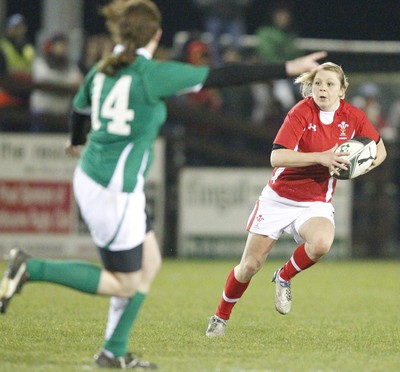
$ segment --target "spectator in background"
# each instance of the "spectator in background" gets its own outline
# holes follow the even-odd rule
[[[235,49],[241,51],[240,37],[246,33],[246,10],[252,1],[253,0],[194,0],[196,4],[203,13],[204,21],[204,30],[212,35],[212,64],[221,64],[220,39],[223,34],[229,34],[232,38],[232,44]]]
[[[273,8],[271,13],[267,18],[265,24],[261,26],[256,30],[256,34],[258,41],[257,47],[260,58],[266,61],[276,62],[280,62],[285,60],[299,57],[301,54],[296,45],[296,40],[298,36],[295,30],[293,15],[290,7],[286,3],[282,3]]]
[[[368,82],[360,85],[357,89],[356,95],[349,101],[355,106],[364,111],[370,121],[383,139],[387,142],[394,140],[391,133],[388,137],[388,127],[381,103],[381,91],[377,84],[372,82]],[[358,178],[353,181],[353,196],[354,204],[359,207],[353,208],[352,221],[354,229],[362,231],[369,230],[369,226],[375,223],[376,217],[375,213],[368,213],[363,207],[370,200],[376,197],[376,191],[379,186],[379,177],[374,179],[370,178],[364,179]],[[396,182],[396,176],[393,181]]]
[[[4,37],[0,41],[0,77],[2,81],[0,84],[0,109],[8,109],[8,113],[0,115],[0,129],[3,131],[24,131],[29,129],[29,125],[24,121],[16,120],[13,115],[18,114],[20,110],[27,111],[29,106],[29,94],[23,88],[23,84],[31,82],[31,67],[35,54],[34,46],[26,39],[27,29],[25,18],[20,14],[14,14],[7,19]]]
[[[257,125],[267,125],[270,130],[277,131],[279,128],[287,112],[282,105],[272,94],[269,82],[255,82],[250,85],[251,103],[251,121]],[[257,51],[253,48],[249,48],[242,53],[244,61],[251,63],[260,63],[261,61]]]
[[[190,106],[200,107],[211,110],[220,110],[222,105],[222,100],[218,90],[216,89],[202,89],[202,90],[184,95],[176,98],[181,102]],[[183,50],[183,61],[190,64],[198,66],[209,66],[212,64],[211,59],[210,46],[206,43],[198,39],[193,39],[188,41]],[[200,126],[198,121],[195,118],[193,121],[189,122],[185,125],[185,132],[187,136],[193,136],[200,139],[200,143],[207,142],[217,135],[218,132],[216,127],[211,123],[202,123]],[[187,156],[187,163],[191,165],[210,165],[205,157],[201,154],[191,151]]]
[[[272,10],[264,25],[260,27],[256,30],[257,44],[257,51],[261,61],[270,62],[281,62],[290,59],[299,57],[302,54],[296,45],[297,34],[295,30],[292,10],[286,2],[282,2],[275,6]],[[270,93],[270,99],[278,100],[285,110],[289,110],[300,97],[296,97],[293,83],[290,80],[284,79],[271,82]]]
[[[81,58],[78,64],[81,71],[84,75],[88,73],[91,68],[99,61],[112,51],[114,44],[109,35],[105,34],[95,34],[97,35],[92,35],[87,38],[83,49]]]
[[[385,116],[383,110],[380,100],[381,100],[381,92],[377,84],[372,82],[368,82],[359,86],[357,90],[357,95],[351,99],[351,103],[364,111],[368,117],[380,134],[385,140],[389,139],[390,141],[392,138],[392,133],[388,133],[388,124]]]
[[[185,49],[185,62],[198,66],[206,66],[211,65],[211,61],[210,48],[205,42],[198,40],[189,41]],[[199,92],[195,93],[190,93],[186,96],[189,103],[202,105],[208,107],[212,109],[219,109],[222,103],[219,95],[217,91],[213,89],[204,89]]]
[[[251,85],[243,85],[245,86],[224,87],[219,90],[222,100],[222,111],[227,113],[233,115],[243,118],[250,118],[253,104],[252,97],[251,89]],[[227,47],[222,53],[222,60],[223,64],[238,63],[242,61],[243,57],[239,51],[232,47]]]
[[[72,98],[84,78],[77,64],[70,61],[69,54],[69,41],[67,35],[61,33],[57,33],[51,37],[43,44],[42,55],[36,57],[33,64],[32,71],[32,79],[34,83],[48,85],[43,89],[36,89],[32,92],[30,101],[32,118],[32,124],[31,131],[36,132],[68,132],[67,114],[70,109]]]

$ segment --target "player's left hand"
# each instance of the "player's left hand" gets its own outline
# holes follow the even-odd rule
[[[81,152],[81,146],[77,145],[79,146],[72,145],[69,141],[65,144],[65,148],[64,149],[66,154],[75,157],[79,157]]]
[[[296,76],[304,72],[315,70],[319,65],[318,59],[319,60],[327,56],[327,53],[324,51],[315,52],[292,60],[287,61],[285,65],[286,69],[287,76]]]

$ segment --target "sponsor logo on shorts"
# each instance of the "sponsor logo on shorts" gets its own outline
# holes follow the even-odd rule
[[[260,214],[255,218],[256,224],[255,222],[254,228],[259,228],[259,223],[261,223],[264,219],[262,215]]]

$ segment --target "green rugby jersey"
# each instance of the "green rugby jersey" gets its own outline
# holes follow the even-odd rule
[[[152,147],[161,126],[165,123],[167,112],[164,98],[175,95],[180,92],[192,90],[196,85],[202,85],[208,76],[209,70],[208,66],[196,66],[174,61],[154,61],[139,54],[133,63],[119,70],[115,76],[108,76],[98,72],[96,66],[88,73],[73,100],[74,109],[78,111],[91,108],[91,120],[92,124],[87,143],[81,156],[80,165],[86,174],[96,182],[106,187],[112,187],[124,192],[132,192],[138,183],[143,183],[153,157]]]

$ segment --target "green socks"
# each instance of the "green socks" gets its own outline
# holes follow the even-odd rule
[[[38,259],[32,258],[27,261],[27,273],[29,276],[29,280],[33,282],[38,281],[54,283],[58,284],[84,292],[96,295],[100,279],[101,268],[89,263],[74,261],[58,261]],[[142,305],[146,297],[146,293],[137,292],[128,302],[115,328],[111,337],[104,343],[103,348],[109,351],[116,357],[125,356],[130,333]]]
[[[30,281],[41,281],[55,283],[84,292],[96,295],[100,279],[101,268],[88,263],[75,261],[55,261],[38,259],[32,258],[27,261],[27,271]]]
[[[147,295],[138,291],[129,301],[114,331],[111,338],[104,343],[103,348],[111,352],[116,357],[124,356],[126,354],[129,337],[132,328],[136,318],[144,301]]]

